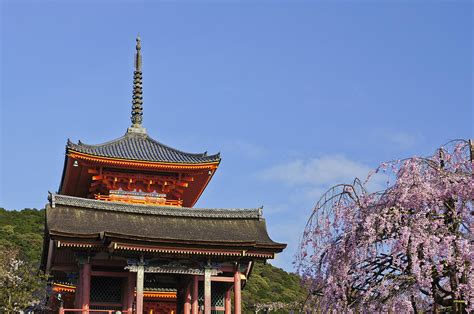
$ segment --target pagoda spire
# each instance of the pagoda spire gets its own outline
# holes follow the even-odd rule
[[[131,120],[132,124],[130,128],[128,128],[128,132],[142,133],[146,133],[146,130],[142,127],[143,113],[143,99],[142,76],[142,65],[141,44],[141,40],[139,36],[137,36],[136,41],[135,67],[134,73],[133,84],[133,94],[132,103]]]

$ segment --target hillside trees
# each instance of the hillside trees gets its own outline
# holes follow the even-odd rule
[[[20,211],[7,211],[4,209],[0,209],[0,312],[15,313],[26,308],[34,303],[38,303],[43,300],[45,293],[45,277],[39,271],[39,265],[42,243],[44,211],[40,211],[33,209],[27,209]]]
[[[371,312],[377,311],[416,312],[421,311],[463,313],[474,310],[474,181],[471,143],[466,141],[455,141],[437,150],[433,156],[426,158],[415,157],[382,164],[375,172],[369,175],[368,182],[384,174],[388,178],[386,190],[369,194],[358,179],[352,184],[337,185],[326,192],[316,205],[304,231],[297,259],[298,268],[304,278],[311,286],[312,293],[323,310],[352,311],[364,310]]]

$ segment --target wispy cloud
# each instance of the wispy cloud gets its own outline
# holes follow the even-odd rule
[[[231,140],[225,142],[222,150],[232,152],[241,156],[252,159],[256,158],[260,158],[266,155],[268,151],[265,147],[245,140],[239,139]]]
[[[341,183],[352,183],[355,178],[360,178],[363,182],[373,167],[347,158],[341,155],[327,155],[318,158],[314,158],[307,160],[300,159],[291,161],[287,163],[278,165],[265,170],[260,173],[260,178],[264,180],[272,181],[281,183],[291,188],[296,187],[305,189],[307,197],[316,197],[321,195],[331,186]],[[380,189],[383,181],[380,176],[375,176],[368,187],[371,190]]]
[[[371,168],[367,166],[349,159],[340,155],[330,155],[306,160],[296,160],[283,164],[278,165],[263,171],[260,176],[266,180],[278,181],[290,186],[305,184],[316,185],[324,185],[342,182],[347,182],[351,181],[356,177],[366,177]]]
[[[348,158],[342,155],[336,154],[322,156],[317,158],[303,159],[295,159],[285,163],[279,164],[264,170],[257,175],[261,180],[268,181],[281,185],[282,193],[287,196],[282,202],[268,206],[269,210],[265,213],[270,225],[271,236],[288,244],[287,249],[272,262],[275,266],[283,267],[288,270],[293,268],[292,264],[299,245],[299,240],[307,220],[311,212],[311,208],[330,187],[340,183],[352,183],[356,177],[364,181],[373,167],[369,165]],[[366,188],[370,191],[381,190],[384,186],[384,176],[376,175],[371,178],[370,183]]]
[[[379,141],[383,141],[388,144],[398,149],[405,150],[413,147],[417,145],[424,140],[422,134],[415,132],[415,133],[397,130],[378,130],[377,132],[373,132],[373,139]]]

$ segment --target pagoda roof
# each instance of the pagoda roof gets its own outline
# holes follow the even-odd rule
[[[101,239],[108,238],[116,241],[148,244],[172,245],[208,247],[232,247],[270,251],[275,253],[283,250],[287,245],[272,241],[267,233],[265,221],[262,216],[262,209],[206,209],[179,207],[153,206],[125,204],[101,201],[55,194],[50,194],[50,203],[46,208],[46,226],[50,236],[71,239],[77,241],[83,239]]]
[[[172,148],[153,139],[145,133],[140,133],[127,131],[125,135],[116,139],[102,144],[94,145],[86,144],[80,141],[76,144],[68,139],[66,148],[68,152],[72,151],[89,155],[100,157],[138,161],[167,163],[190,164],[216,163],[220,162],[220,154],[207,155],[207,152],[201,153],[188,153]]]

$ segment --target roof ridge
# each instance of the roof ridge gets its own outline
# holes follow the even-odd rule
[[[110,144],[112,144],[119,141],[124,138],[125,138],[126,135],[124,135],[120,137],[109,141],[97,144],[89,144],[85,143],[80,140],[79,139],[77,144],[73,142],[69,139],[68,140],[67,146],[74,146],[91,147],[95,147],[102,146]]]

